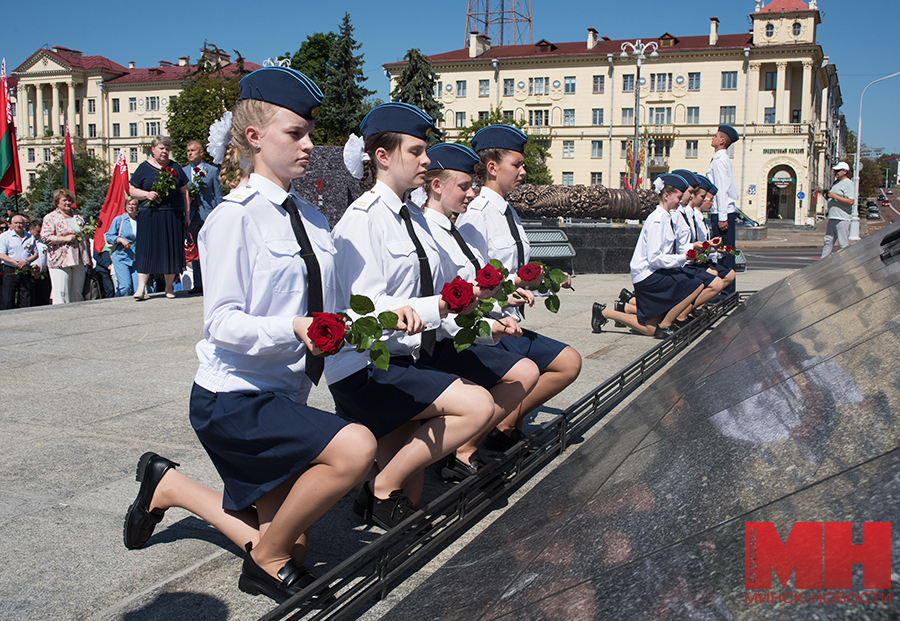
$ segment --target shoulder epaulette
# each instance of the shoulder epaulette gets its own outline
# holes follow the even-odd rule
[[[353,202],[350,206],[350,208],[359,209],[364,211],[367,210],[378,200],[379,196],[374,190],[369,190]]]
[[[249,186],[243,186],[234,189],[225,196],[223,200],[235,202],[244,203],[259,191]]]

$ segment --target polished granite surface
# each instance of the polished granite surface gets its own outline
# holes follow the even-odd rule
[[[878,256],[880,237],[900,227],[895,225],[819,262],[762,291],[720,323],[707,337],[590,439],[578,446],[567,460],[390,612],[391,620],[462,619],[785,619],[900,619],[900,518],[900,269],[900,259],[883,263]],[[893,604],[744,603],[744,522],[772,521],[783,537],[797,521],[889,521],[893,523]],[[861,574],[856,566],[854,588],[862,591]]]

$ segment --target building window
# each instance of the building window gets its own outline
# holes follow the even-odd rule
[[[774,25],[770,23],[766,25],[765,30],[765,35],[767,38],[771,38],[774,34]]]
[[[77,137],[81,137],[82,135],[82,131],[81,124],[76,124],[75,127],[75,133]]]
[[[92,98],[88,99],[87,100],[87,110],[88,114],[94,114],[96,111],[96,100]],[[46,106],[46,101],[45,104]]]
[[[722,77],[721,90],[737,90],[737,71],[731,71],[729,72],[722,72]]]
[[[138,149],[133,147],[129,149],[129,161],[135,164],[138,160]]]
[[[128,108],[129,112],[133,112],[137,110],[137,101],[135,97],[130,97],[128,100]]]
[[[605,75],[594,75],[593,78],[593,85],[592,90],[593,94],[603,94],[605,89]]]
[[[604,109],[592,109],[592,125],[596,126],[603,125],[604,117]]]
[[[508,110],[504,110],[503,113],[503,119],[507,121],[512,121],[513,119],[513,111]]]
[[[147,136],[155,136],[160,134],[160,125],[159,121],[147,121]]]
[[[688,74],[688,91],[700,91],[700,72],[692,72]]]
[[[540,96],[540,95],[549,94],[550,88],[549,77],[539,78],[529,78],[529,95]]]
[[[147,98],[147,107],[148,111],[155,111],[159,110],[159,96],[152,96]]]
[[[736,113],[736,106],[721,106],[720,109],[720,124],[731,124],[735,123]]]
[[[36,181],[36,173],[29,173],[29,185],[33,185]]]
[[[591,172],[591,186],[598,186],[602,185],[602,172]]]
[[[634,125],[634,108],[622,108],[622,125]]]
[[[576,79],[574,76],[564,77],[564,94],[575,94],[576,90]]]
[[[800,36],[802,28],[801,24],[799,22],[795,22],[792,26],[792,33],[794,37],[796,37]]]
[[[797,110],[792,110],[791,115],[791,123],[794,124],[798,124],[801,122],[800,117],[800,111],[799,109]]]
[[[775,107],[767,107],[764,111],[764,124],[775,124]]]
[[[43,149],[44,162],[46,163],[50,163],[51,161],[51,149],[47,148]]]
[[[35,162],[35,149],[33,148],[28,148],[27,151],[27,160],[30,164],[31,163]]]
[[[119,155],[120,154],[122,150],[119,148],[115,148],[114,151],[114,161],[118,161]]]
[[[650,123],[657,125],[671,124],[671,107],[657,107],[655,108],[649,108],[648,117]]]
[[[96,124],[89,124],[88,127],[88,138],[97,138]]]
[[[489,97],[490,85],[489,80],[479,80],[479,97]]]
[[[574,145],[574,141],[563,141],[563,159],[574,159],[574,153],[575,149]]]
[[[116,113],[120,112],[120,102],[118,98],[114,98],[110,101],[112,101],[112,113]]]
[[[769,91],[775,91],[777,83],[777,72],[766,72],[765,77],[765,86],[764,90]]]
[[[503,96],[514,96],[514,79],[507,78],[503,80]]]
[[[112,126],[112,137],[120,137],[120,124],[118,123],[113,123]]]
[[[687,140],[686,143],[686,158],[691,159],[696,159],[698,156],[698,140]]]
[[[575,126],[575,109],[563,109],[563,126]]]
[[[137,123],[129,123],[129,136],[132,137],[137,137],[138,135],[138,127]]]
[[[687,107],[687,116],[686,123],[690,125],[696,125],[700,123],[699,116],[699,107]]]
[[[672,74],[669,73],[650,74],[650,92],[667,92],[672,90]]]
[[[456,97],[466,97],[467,84],[465,80],[456,82]]]
[[[591,152],[591,159],[601,159],[603,156],[603,141],[597,140],[592,141]]]
[[[626,74],[622,76],[623,80],[623,85],[622,92],[634,92],[635,80],[634,74]]]
[[[76,114],[79,114],[81,110],[80,111],[81,106],[80,105],[81,101],[79,99],[75,99],[74,103],[75,111]]]
[[[95,157],[95,150],[93,149],[88,149],[87,152],[90,158],[91,156],[91,158]]]
[[[544,126],[549,125],[549,110],[529,110],[529,125],[534,126]]]
[[[456,112],[456,127],[459,128],[465,127],[466,123],[466,117],[465,112]]]
[[[621,143],[621,147],[620,158],[624,159],[625,158],[627,157],[627,151],[629,143],[630,142],[626,140],[622,140]]]
[[[433,85],[433,99],[439,99],[442,97],[443,87],[443,83],[439,81]]]
[[[487,120],[488,118],[488,112],[486,111],[479,111],[478,114],[478,120]]]
[[[562,186],[574,186],[574,172],[562,172]]]

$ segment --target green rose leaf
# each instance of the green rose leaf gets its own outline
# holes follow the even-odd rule
[[[376,341],[372,336],[362,336],[356,346],[357,352],[362,353],[373,346]]]
[[[478,336],[482,338],[491,338],[491,326],[489,322],[483,320],[478,322],[477,326]]]
[[[568,276],[560,269],[555,268],[549,271],[549,276],[551,280],[559,284],[565,283],[568,279]]]
[[[382,370],[387,370],[389,365],[390,355],[387,346],[382,342],[378,341],[373,344],[369,352],[370,359],[375,367]]]
[[[378,315],[378,320],[386,330],[387,329],[391,330],[396,328],[399,318],[397,314],[393,312],[389,311],[384,311]]]
[[[457,352],[461,352],[471,345],[474,342],[476,334],[474,328],[464,328],[457,333],[454,338],[454,346]]]
[[[545,299],[545,305],[547,309],[554,313],[557,313],[560,307],[559,297],[555,294],[552,294]]]
[[[367,316],[357,319],[354,323],[354,327],[358,329],[361,335],[376,337],[381,336],[382,330],[378,321],[372,317]]]
[[[548,293],[549,290],[547,284],[543,282],[541,282],[537,289],[536,289],[539,293],[544,294]]]
[[[457,315],[455,318],[455,322],[459,327],[464,328],[470,328],[475,325],[476,318],[471,315]]]
[[[350,302],[350,308],[356,313],[360,315],[365,315],[374,312],[375,308],[374,304],[368,297],[361,295],[351,295]]]

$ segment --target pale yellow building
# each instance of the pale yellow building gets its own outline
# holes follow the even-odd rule
[[[816,212],[810,209],[810,189],[825,186],[831,181],[831,165],[842,159],[846,127],[840,111],[841,99],[836,70],[815,40],[820,14],[815,0],[773,0],[764,6],[757,2],[751,15],[753,32],[719,35],[717,18],[710,18],[708,35],[676,36],[667,32],[641,41],[654,43],[658,57],[643,59],[638,83],[640,144],[653,146],[643,168],[644,188],[660,173],[684,167],[704,174],[713,152],[709,142],[721,122],[734,125],[743,138],[730,149],[743,212],[754,219],[781,218],[805,225]],[[435,89],[443,106],[441,123],[451,141],[461,128],[499,105],[506,116],[527,122],[527,134],[542,141],[551,154],[548,164],[555,183],[618,186],[630,170],[624,153],[634,138],[636,63],[634,56],[621,57],[624,40],[612,41],[588,27],[586,41],[554,43],[542,39],[533,45],[491,47],[487,38],[472,32],[468,48],[429,56],[439,79]],[[404,62],[385,65],[394,87]]]
[[[11,73],[17,84],[11,98],[14,105],[18,149],[24,188],[28,189],[39,165],[53,160],[63,148],[64,125],[68,122],[73,149],[89,153],[113,165],[120,149],[125,152],[130,174],[147,157],[152,136],[166,133],[169,100],[180,92],[196,67],[184,56],[176,63],[160,61],[158,67],[136,68],[131,61],[127,68],[101,56],[85,56],[79,51],[58,46],[48,49],[39,49]],[[235,67],[225,53],[201,49],[203,59],[219,64],[224,72],[234,71]],[[253,71],[261,65],[245,62],[245,69]],[[197,136],[202,142],[207,136]]]

